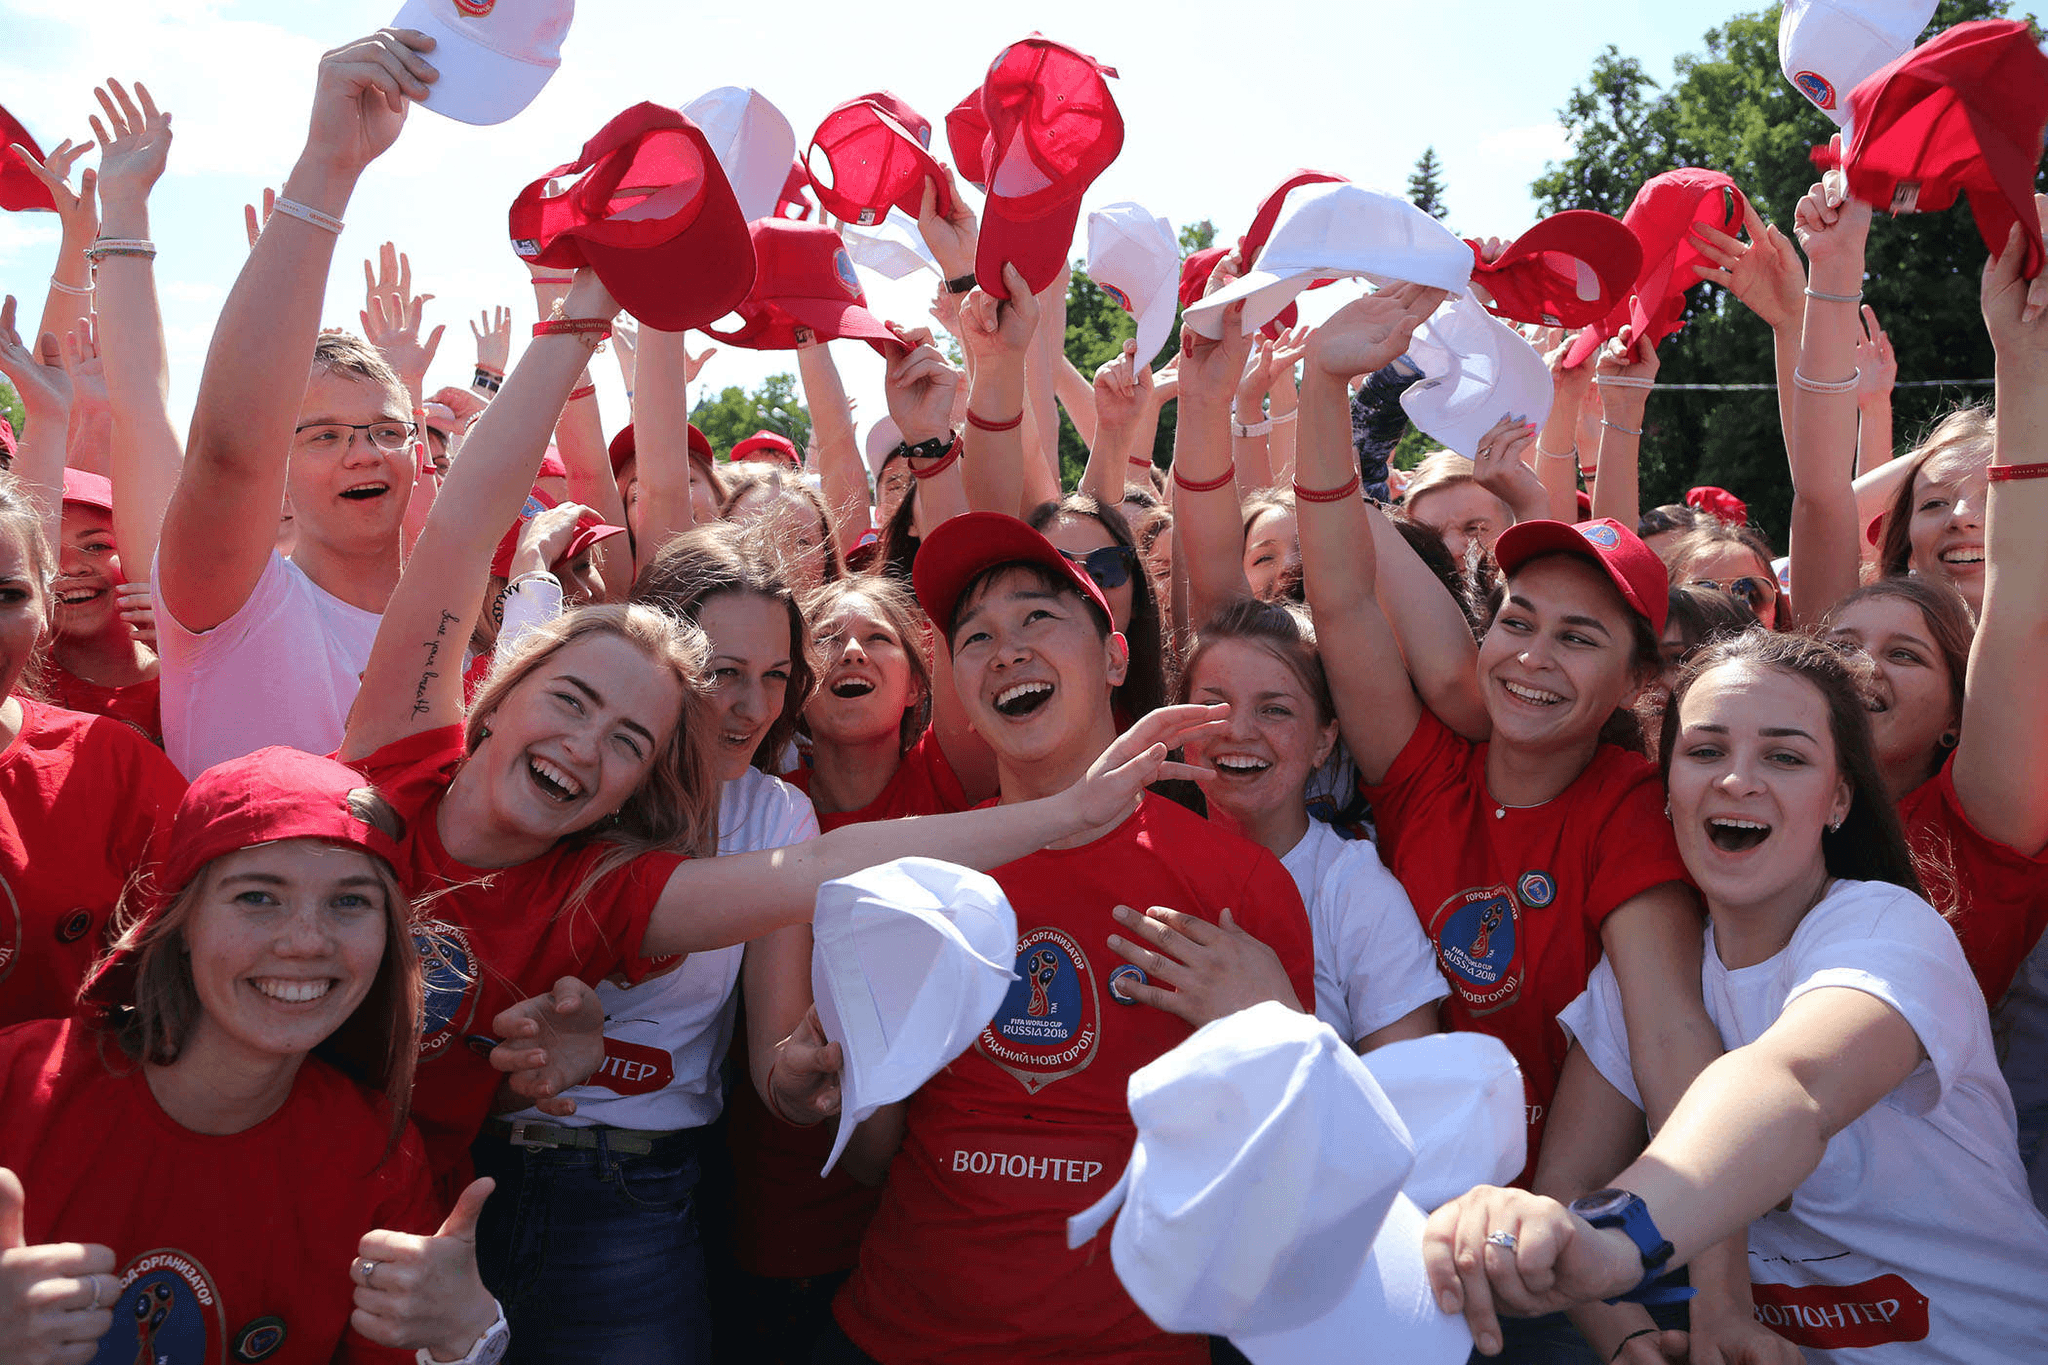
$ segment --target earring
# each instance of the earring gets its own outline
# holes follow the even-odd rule
[[[490,728],[487,724],[479,727],[478,736],[479,740],[490,738],[492,732]]]
[[[1940,747],[1945,750],[1954,749],[1959,741],[1959,735],[1953,731],[1944,731],[1938,741]]]
[[[1671,817],[1670,807],[1668,801],[1668,799],[1664,805],[1664,815],[1668,822]]]
[[[1836,819],[1826,826],[1828,832],[1833,833],[1839,832],[1844,822],[1842,819]]]

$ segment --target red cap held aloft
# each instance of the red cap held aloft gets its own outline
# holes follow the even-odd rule
[[[810,184],[808,173],[801,159],[793,159],[791,170],[783,188],[773,215],[775,218],[802,221],[808,220],[817,207],[809,198]]]
[[[1348,183],[1347,177],[1319,171],[1303,169],[1294,172],[1265,197],[1256,211],[1251,224],[1241,241],[1241,257],[1246,269],[1254,268],[1257,256],[1270,237],[1289,192],[1302,185],[1322,183]]]
[[[1030,564],[1046,570],[1072,585],[1109,620],[1114,619],[1101,588],[1079,563],[1067,558],[1042,535],[1017,518],[1000,513],[982,512],[951,517],[922,541],[913,566],[914,591],[931,620],[949,639],[960,597],[972,581],[988,569],[1007,564]]]
[[[946,115],[945,123],[948,145],[952,154],[954,167],[964,179],[985,191],[987,184],[989,121],[982,107],[982,90],[976,87]]]
[[[1732,236],[1740,231],[1746,215],[1746,199],[1729,176],[1721,172],[1697,168],[1680,168],[1655,176],[1641,187],[1623,220],[1640,245],[1642,263],[1633,288],[1633,298],[1623,298],[1607,316],[1585,327],[1567,354],[1565,365],[1577,367],[1628,324],[1637,340],[1647,336],[1653,346],[1682,327],[1687,291],[1700,282],[1690,267],[1705,260],[1691,241],[1694,225],[1704,223]]]
[[[557,505],[557,500],[536,486],[530,492],[514,522],[501,539],[493,555],[490,572],[498,578],[508,578],[520,535],[532,518]],[[587,512],[578,518],[574,531],[563,549],[547,566],[550,570],[573,560],[595,543],[626,532],[626,528],[605,523],[595,512]]]
[[[4,108],[0,108],[0,211],[55,211],[55,203],[50,190],[12,153],[11,146],[19,143],[40,162],[46,160],[43,151],[23,125]]]
[[[823,209],[844,221],[865,227],[880,222],[893,204],[915,218],[921,209],[924,184],[929,178],[937,187],[937,210],[942,215],[952,212],[952,198],[943,172],[928,150],[931,124],[889,91],[851,99],[828,112],[813,136],[808,155],[809,180]]]
[[[1563,328],[1583,327],[1625,307],[1630,290],[1642,270],[1642,246],[1625,223],[1606,214],[1585,210],[1568,210],[1547,217],[1519,237],[1492,264],[1479,259],[1480,243],[1472,241],[1475,255],[1474,282],[1491,295],[1490,313],[1518,321]]]
[[[625,109],[586,143],[578,159],[555,168],[523,189],[510,208],[509,225],[515,251],[529,263],[568,271],[588,264],[624,309],[645,324],[668,331],[685,331],[725,315],[747,294],[755,269],[745,219],[719,161],[698,126],[679,112],[650,102]]]
[[[1211,247],[1192,252],[1183,262],[1179,293],[1179,302],[1183,309],[1201,300],[1217,262],[1227,253],[1227,248]],[[1291,301],[1261,331],[1262,336],[1277,337],[1279,332],[1294,327],[1298,321],[1298,309]]]
[[[1510,577],[1531,560],[1547,554],[1564,553],[1592,561],[1606,573],[1628,606],[1647,621],[1658,636],[1663,632],[1668,608],[1669,576],[1663,563],[1632,530],[1608,517],[1571,525],[1553,520],[1535,520],[1514,524],[1497,539],[1494,550],[1495,560],[1504,577]]]
[[[770,218],[757,221],[749,229],[758,270],[751,293],[735,308],[743,323],[729,332],[706,326],[701,330],[722,342],[753,350],[786,350],[798,347],[797,328],[809,328],[820,342],[847,337],[863,340],[885,355],[902,353],[902,342],[869,310],[851,259],[837,230],[826,226]]]

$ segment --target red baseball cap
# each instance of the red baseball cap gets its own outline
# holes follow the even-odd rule
[[[794,444],[786,437],[774,432],[762,430],[736,443],[729,455],[730,462],[755,461],[780,464],[793,468],[801,467],[801,458]]]
[[[720,163],[698,126],[678,111],[645,101],[621,112],[584,145],[580,156],[530,183],[513,202],[508,221],[515,251],[529,263],[565,270],[589,264],[625,310],[647,325],[680,332],[722,316],[744,298],[756,271],[744,217]]]
[[[928,178],[938,185],[937,209],[943,216],[954,207],[945,174],[929,153],[930,124],[892,93],[879,92],[850,100],[829,111],[813,136],[806,159],[810,182],[824,210],[849,223],[870,227],[884,218],[892,204],[915,218],[921,209],[924,184]]]
[[[1193,252],[1183,262],[1178,301],[1184,309],[1201,299],[1217,262],[1227,253],[1228,248],[1212,247]],[[1260,334],[1273,339],[1282,331],[1294,327],[1298,321],[1298,308],[1290,301],[1274,319],[1263,327]]]
[[[1348,177],[1314,170],[1302,169],[1294,172],[1265,197],[1255,212],[1251,225],[1240,242],[1241,259],[1246,269],[1252,268],[1260,251],[1269,239],[1289,192],[1300,185],[1323,183],[1348,183]]]
[[[0,415],[0,453],[11,460],[17,452],[17,439],[11,423],[4,415]]]
[[[982,105],[982,90],[976,87],[946,115],[945,123],[948,145],[952,154],[954,167],[968,182],[985,191],[987,186],[988,144],[990,125]]]
[[[808,197],[810,182],[808,173],[802,160],[793,158],[790,173],[781,192],[773,217],[800,221],[807,220],[817,208]]]
[[[2024,276],[2037,277],[2044,263],[2042,227],[2031,195],[2048,123],[2048,62],[2025,20],[1980,20],[1957,24],[1869,76],[1850,93],[1853,138],[1843,162],[1850,189],[1856,197],[1894,214],[1945,209],[1965,190],[1983,240],[1994,255],[2003,251],[2014,223],[2021,225],[2026,254]]]
[[[637,460],[637,448],[633,424],[629,423],[610,440],[608,450],[612,471],[616,478],[627,464]],[[703,466],[707,471],[713,468],[715,461],[713,448],[704,433],[692,423],[688,427],[687,445],[689,458]]]
[[[140,941],[151,923],[216,858],[248,848],[286,840],[309,839],[355,848],[383,860],[403,886],[405,861],[399,844],[349,811],[348,794],[372,785],[362,774],[333,759],[283,747],[269,747],[212,767],[194,778],[178,805],[167,838],[158,846],[164,856],[149,874],[146,893],[138,898],[138,918],[114,948],[96,964],[81,990],[81,1001],[102,1011],[133,1004]]]
[[[913,566],[913,584],[917,598],[931,620],[949,640],[961,593],[980,575],[991,568],[1011,564],[1029,564],[1043,568],[1068,583],[1101,611],[1105,622],[1113,619],[1106,597],[1082,564],[1064,557],[1046,538],[1017,518],[995,512],[975,512],[949,518],[921,542]]]
[[[39,161],[45,160],[43,151],[24,126],[5,109],[0,107],[0,208],[9,211],[55,211],[55,203],[50,190],[10,151],[11,145],[20,144]]]
[[[1734,526],[1746,525],[1748,520],[1746,504],[1728,491],[1717,486],[1701,486],[1688,489],[1685,495],[1685,503],[1696,511],[1706,513],[1725,523]]]
[[[550,445],[543,454],[537,473],[537,478],[558,478],[567,479],[568,471],[557,447]]]
[[[771,218],[750,224],[757,274],[750,294],[735,308],[743,323],[729,332],[705,325],[701,330],[723,342],[753,350],[785,350],[797,347],[796,329],[808,328],[822,341],[843,338],[862,339],[885,355],[902,353],[902,342],[869,310],[851,259],[836,228]]]
[[[1645,618],[1659,636],[1663,632],[1668,608],[1669,578],[1664,564],[1631,529],[1608,517],[1571,524],[1550,520],[1535,520],[1516,523],[1501,534],[1494,547],[1494,558],[1503,576],[1512,576],[1522,565],[1540,556],[1559,552],[1591,560],[1604,570],[1630,608]]]
[[[1706,261],[1692,242],[1693,226],[1703,222],[1731,235],[1742,229],[1747,201],[1732,179],[1722,172],[1698,168],[1678,168],[1653,177],[1640,188],[1623,220],[1640,245],[1642,263],[1630,297],[1625,295],[1605,317],[1587,325],[1566,355],[1565,365],[1576,367],[1628,324],[1637,339],[1647,336],[1653,346],[1682,328],[1687,291],[1700,282],[1690,266]]]
[[[530,492],[513,524],[502,537],[493,555],[490,572],[496,577],[508,578],[521,531],[532,518],[557,505],[557,500],[536,486]],[[592,511],[580,516],[566,546],[548,565],[552,569],[573,559],[594,544],[625,532],[626,528],[606,523]]]
[[[111,513],[114,507],[111,482],[106,476],[80,469],[67,467],[63,473],[63,502],[81,504]]]
[[[998,299],[1009,297],[1001,277],[1003,264],[1015,266],[1033,292],[1045,290],[1059,274],[1073,242],[1084,192],[1121,152],[1124,122],[1104,78],[1117,74],[1074,49],[1035,34],[1004,49],[993,62],[982,87],[981,104],[990,125],[987,165],[988,187],[976,258],[976,276],[980,287]]]
[[[1628,295],[1642,268],[1642,246],[1627,225],[1607,214],[1586,210],[1566,210],[1545,218],[1519,237],[1491,264],[1480,259],[1481,244],[1471,241],[1475,253],[1474,282],[1493,296],[1487,311],[1518,321],[1565,328],[1583,327],[1626,306]]]

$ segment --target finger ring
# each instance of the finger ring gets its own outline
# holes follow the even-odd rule
[[[97,1311],[101,1306],[101,1276],[96,1273],[87,1277],[91,1285],[92,1297],[87,1307],[87,1311]]]
[[[371,1282],[374,1271],[380,1262],[367,1258],[359,1258],[357,1265],[363,1285],[371,1288]]]
[[[1505,1231],[1497,1230],[1488,1233],[1485,1239],[1487,1244],[1498,1247],[1511,1252],[1517,1249],[1518,1240],[1515,1234]]]

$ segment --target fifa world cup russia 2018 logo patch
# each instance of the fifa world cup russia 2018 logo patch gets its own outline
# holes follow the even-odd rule
[[[1115,286],[1099,281],[1095,281],[1103,293],[1111,299],[1118,307],[1127,312],[1135,312],[1132,302],[1127,293]]]
[[[453,0],[456,8],[460,13],[470,17],[483,17],[489,15],[495,7],[496,0]]]
[[[1802,70],[1794,74],[1792,79],[1796,88],[1821,110],[1832,110],[1836,108],[1837,98],[1834,86],[1823,76],[1810,70]]]
[[[121,1274],[122,1289],[113,1309],[113,1323],[98,1345],[92,1365],[215,1365],[222,1357],[226,1333],[223,1309],[218,1293],[205,1269],[185,1252],[160,1248],[137,1257]]]
[[[834,266],[838,279],[853,299],[859,301],[862,297],[861,289],[850,254],[843,248],[835,253]]]
[[[424,1057],[439,1053],[468,1024],[468,1016],[475,1009],[476,959],[461,928],[441,922],[425,922],[414,927],[414,938],[424,977],[423,1021],[419,1055]]]
[[[1608,549],[1615,548],[1619,542],[1619,537],[1614,527],[1601,524],[1582,526],[1580,532],[1584,539],[1599,548]]]
[[[1429,928],[1444,975],[1474,1015],[1489,1014],[1515,1001],[1522,981],[1520,906],[1504,885],[1464,890],[1449,897],[1431,917]],[[1523,882],[1543,874],[1528,874]]]
[[[1100,1003],[1097,977],[1082,948],[1072,937],[1057,928],[1041,927],[1026,931],[1019,940],[1015,964],[1017,979],[976,1044],[981,1053],[1032,1093],[1055,1080],[1081,1071],[1092,1061],[1100,1043]]]

